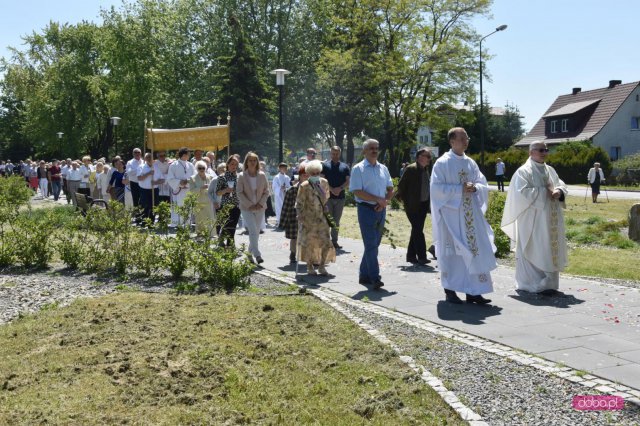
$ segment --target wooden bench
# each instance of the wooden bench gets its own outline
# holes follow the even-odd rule
[[[77,206],[81,211],[82,215],[86,215],[89,209],[95,207],[107,209],[108,208],[108,204],[105,200],[101,199],[95,199],[95,200],[91,197],[80,193],[76,193],[75,196],[76,196]]]

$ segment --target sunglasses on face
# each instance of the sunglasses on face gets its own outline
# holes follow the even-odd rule
[[[198,169],[196,170],[202,171],[206,170],[206,169],[202,167],[198,167]]]
[[[549,151],[549,149],[547,148],[538,148],[540,149],[536,149],[534,150],[540,153],[548,153]]]

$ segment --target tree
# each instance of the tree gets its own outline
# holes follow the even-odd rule
[[[232,121],[231,132],[232,143],[234,150],[239,151],[257,150],[262,153],[268,152],[276,154],[268,144],[273,138],[273,114],[275,110],[275,102],[267,84],[264,70],[259,67],[257,58],[243,31],[237,18],[232,15],[229,19],[229,25],[233,30],[233,53],[229,56],[221,58],[219,75],[216,90],[218,108],[228,107],[231,112]]]

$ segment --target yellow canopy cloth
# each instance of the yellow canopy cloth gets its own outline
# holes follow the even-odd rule
[[[186,147],[192,149],[196,149],[216,151],[221,150],[229,146],[230,142],[230,131],[228,125],[215,126],[180,129],[155,129],[147,128],[147,147],[153,151],[172,150],[177,150],[182,147]]]

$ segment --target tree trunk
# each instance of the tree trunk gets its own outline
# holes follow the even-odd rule
[[[354,155],[355,149],[354,151],[353,135],[349,129],[347,129],[346,134],[347,144],[347,148],[346,163],[350,165],[350,166],[354,164]]]

